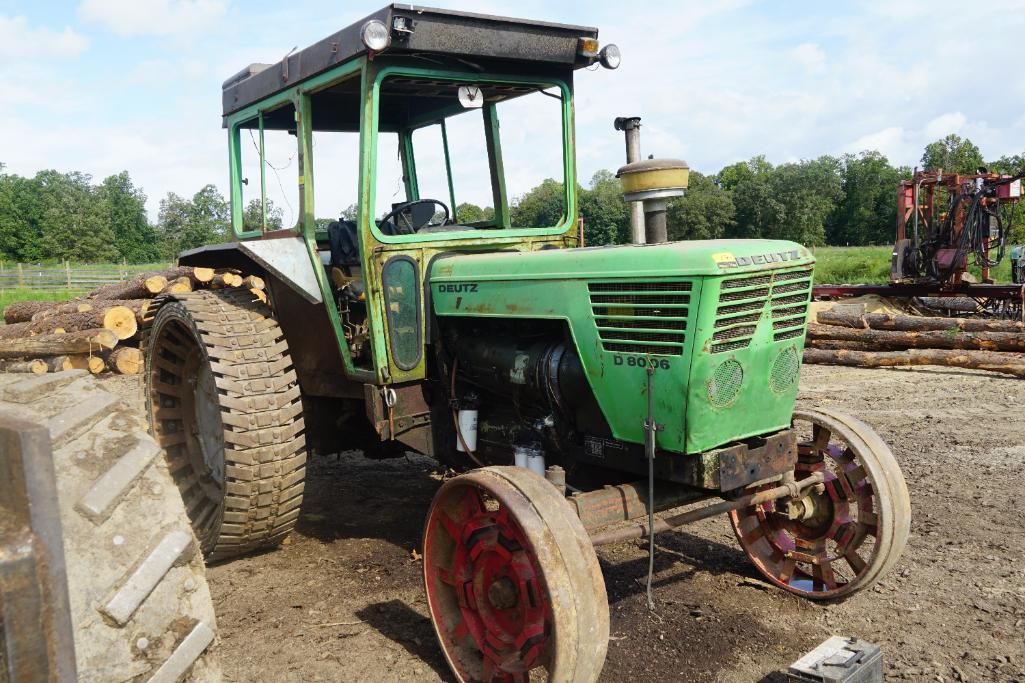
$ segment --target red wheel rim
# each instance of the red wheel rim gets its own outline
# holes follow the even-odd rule
[[[551,607],[540,569],[524,534],[507,505],[473,485],[460,485],[442,491],[431,510],[424,541],[424,569],[428,587],[428,598],[446,654],[464,680],[501,681],[527,681],[531,670],[546,664],[551,630]]]
[[[879,494],[879,484],[866,464],[861,442],[833,427],[813,422],[810,439],[799,442],[795,478],[799,481],[815,472],[823,472],[826,481],[801,500],[798,518],[786,514],[777,500],[730,513],[731,522],[743,548],[755,565],[769,580],[791,592],[813,599],[831,599],[856,591],[875,579],[886,558],[886,545],[880,541],[880,518],[890,514]],[[771,488],[774,483],[760,488]]]

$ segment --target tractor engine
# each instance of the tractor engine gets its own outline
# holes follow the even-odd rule
[[[706,489],[738,488],[775,473],[783,463],[771,459],[790,450],[785,440],[794,403],[811,285],[811,257],[793,243],[712,241],[578,250],[454,255],[439,262],[431,274],[431,298],[436,318],[441,377],[457,417],[445,421],[461,427],[447,441],[484,464],[520,464],[524,453],[547,465],[562,465],[569,477],[606,472],[613,478],[646,473],[645,434],[648,422],[657,423],[655,468],[658,478]]]

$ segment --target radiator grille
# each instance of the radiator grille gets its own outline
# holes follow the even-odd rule
[[[715,328],[710,349],[712,353],[722,353],[748,347],[756,329],[755,323],[761,316],[767,302],[769,302],[770,315],[773,320],[773,340],[778,341],[798,337],[803,334],[811,286],[812,269],[734,277],[721,283],[719,301],[716,313]]]
[[[604,350],[613,352],[682,355],[686,336],[692,286],[692,281],[617,281],[613,282],[591,282],[588,286],[595,323]]]

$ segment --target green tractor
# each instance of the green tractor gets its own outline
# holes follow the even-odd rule
[[[278,543],[292,530],[300,513],[308,448],[324,452],[361,448],[372,458],[418,450],[460,473],[442,484],[426,517],[422,549],[425,590],[440,645],[458,680],[527,680],[536,669],[556,681],[597,679],[607,650],[610,611],[594,546],[646,536],[727,512],[743,550],[771,583],[809,599],[838,600],[870,585],[901,555],[911,513],[904,479],[888,447],[854,417],[815,409],[795,410],[814,258],[802,245],[781,241],[735,240],[584,247],[575,176],[574,73],[583,67],[618,67],[619,49],[598,44],[596,29],[393,4],[273,65],[250,65],[222,87],[235,241],[184,252],[180,265],[238,269],[265,279],[268,303],[231,288],[160,297],[149,310],[146,388],[151,427],[178,485],[206,558],[215,561]],[[525,155],[548,169],[558,214],[517,210],[509,196]],[[666,173],[631,176],[628,190],[638,198],[655,197]],[[456,201],[475,188],[487,187],[490,211]],[[710,499],[720,500],[662,516],[654,514]],[[351,204],[344,219],[317,218]]]

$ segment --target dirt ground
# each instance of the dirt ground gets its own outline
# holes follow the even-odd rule
[[[831,634],[854,635],[883,646],[887,676],[891,680],[1025,682],[1025,516],[1021,486],[1025,468],[1025,392],[1021,381],[980,372],[938,369],[867,370],[813,366],[803,368],[801,402],[838,407],[860,416],[890,443],[907,477],[913,505],[912,533],[902,560],[876,587],[838,605],[822,606],[793,597],[762,582],[736,544],[725,518],[713,519],[660,537],[655,574],[657,611],[649,614],[645,602],[646,546],[640,542],[602,548],[599,553],[611,604],[611,641],[602,681],[783,681],[779,671]],[[313,459],[309,472],[306,498],[298,529],[283,548],[208,569],[218,612],[220,657],[230,681],[333,681],[452,680],[432,634],[415,558],[423,517],[440,478],[431,459],[410,455],[400,460],[370,461],[354,453]]]

